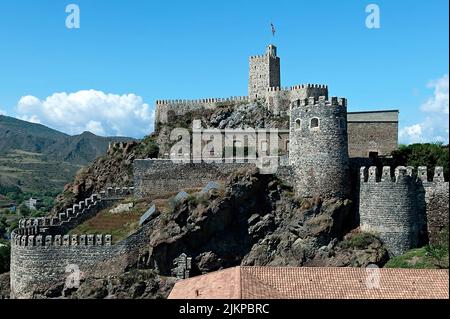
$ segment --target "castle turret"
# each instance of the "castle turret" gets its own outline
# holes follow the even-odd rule
[[[419,219],[420,211],[417,206],[418,194],[416,189],[417,185],[412,175],[412,170],[404,167],[397,167],[393,176],[391,169],[388,165],[380,172],[377,167],[361,168],[360,185],[360,203],[359,208],[360,226],[362,230],[373,233],[378,236],[386,247],[390,255],[394,256],[402,254],[407,250],[416,246],[418,241],[418,230],[420,223]]]
[[[289,156],[291,165],[294,171],[293,182],[297,194],[302,197],[311,197],[315,196],[326,197],[337,197],[344,198],[349,196],[349,168],[348,143],[346,119],[347,113],[346,100],[334,97],[329,101],[323,96],[318,99],[312,97],[291,103],[290,137]]]
[[[268,88],[273,87],[281,87],[280,72],[280,59],[277,55],[277,48],[273,45],[269,45],[265,54],[263,55],[250,57],[249,84],[248,92],[249,94],[249,98],[254,99],[265,97]]]

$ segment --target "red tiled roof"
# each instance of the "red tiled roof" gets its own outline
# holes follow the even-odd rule
[[[374,270],[362,268],[300,267],[236,267],[180,281],[175,286],[169,296],[170,299],[417,299],[434,299],[449,298],[449,275],[448,270],[406,269],[393,269],[383,268]]]

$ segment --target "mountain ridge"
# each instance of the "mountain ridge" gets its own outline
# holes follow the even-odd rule
[[[82,167],[90,164],[98,157],[106,154],[110,142],[132,141],[136,139],[125,137],[102,137],[87,131],[77,135],[69,135],[41,124],[32,123],[8,116],[0,115],[0,187],[18,189],[32,193],[44,191],[61,192],[66,184],[72,180],[76,172]]]
[[[21,120],[16,118],[0,115],[0,154],[4,155],[14,150],[18,150],[35,153],[43,154],[49,160],[67,162],[78,165],[85,165],[91,162],[98,156],[106,152],[110,142],[127,141],[136,140],[133,138],[119,136],[114,138],[110,136],[106,137],[99,136],[87,131],[77,135],[69,135],[41,124],[33,123]]]

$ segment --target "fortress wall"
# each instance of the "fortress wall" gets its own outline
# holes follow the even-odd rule
[[[381,156],[389,156],[393,151],[398,149],[398,143],[397,139],[398,135],[398,123],[391,122],[393,123],[366,122],[362,123],[354,122],[348,122],[349,155],[351,157],[368,157],[370,152],[374,152]]]
[[[254,167],[256,164],[248,163],[217,163],[213,164],[203,163],[175,163],[171,160],[148,159],[146,160],[135,160],[133,165],[134,169],[134,175],[135,194],[139,197],[149,197],[162,194],[168,194],[178,192],[183,189],[197,188],[205,186],[209,181],[223,181],[233,172],[240,168],[247,167]]]
[[[51,288],[62,287],[66,284],[66,280],[72,276],[70,271],[77,268],[80,272],[80,279],[97,278],[123,273],[128,268],[138,266],[142,257],[148,256],[149,243],[148,230],[150,224],[146,224],[134,234],[117,244],[112,245],[112,235],[61,235],[49,236],[18,235],[13,232],[11,255],[11,286],[12,298],[30,298]]]
[[[17,230],[17,235],[55,235],[63,233],[73,228],[96,215],[101,210],[109,206],[116,201],[124,198],[133,194],[134,188],[132,187],[116,188],[109,187],[106,191],[102,191],[98,194],[92,194],[91,196],[67,209],[55,218],[27,218],[19,220],[19,227]]]
[[[289,93],[290,97],[290,101],[302,100],[307,99],[310,97],[315,97],[313,98],[317,99],[321,96],[325,96],[325,97],[328,101],[328,86],[324,85],[316,84],[304,84],[300,85],[292,86]]]
[[[445,226],[449,227],[449,183],[448,182],[444,183],[439,183],[433,186],[428,188],[427,197],[427,225],[428,237],[430,245],[438,244],[442,239],[440,232]]]
[[[172,116],[181,116],[190,112],[195,111],[200,111],[206,109],[213,109],[223,105],[227,105],[231,103],[244,102],[248,101],[248,96],[233,96],[235,97],[223,98],[213,98],[193,100],[160,100],[156,101],[155,123],[168,124]]]
[[[105,242],[104,236],[98,237],[92,235],[77,237],[76,242],[74,238],[67,236],[23,236],[17,235],[12,238],[11,261],[11,288],[12,298],[33,298],[33,293],[38,293],[59,285],[63,286],[70,273],[66,271],[66,267],[70,265],[75,265],[82,273],[83,278],[98,277],[119,272],[118,268],[118,264],[111,261],[115,254],[115,250],[110,244]],[[100,263],[104,263],[102,267],[96,266]]]
[[[290,103],[299,100],[304,100],[313,97],[318,100],[320,96],[325,96],[325,99],[328,99],[328,88],[326,85],[314,84],[303,84],[286,88],[274,87],[268,87],[265,97],[268,109],[276,115],[290,114]]]
[[[449,227],[449,182],[445,182],[444,175],[442,167],[435,167],[434,176],[432,181],[428,180],[427,173],[427,168],[422,166],[418,168],[418,176],[420,181],[419,186],[418,204],[423,217],[422,218],[422,223],[420,224],[422,232],[426,232],[427,239],[431,245],[437,244],[442,240],[440,233],[444,227]]]
[[[32,298],[34,293],[38,293],[57,286],[64,286],[65,281],[69,274],[65,268],[69,265],[75,265],[81,272],[83,278],[96,277],[122,272],[129,263],[131,258],[136,257],[131,253],[133,246],[126,244],[129,240],[137,247],[135,239],[136,235],[131,236],[125,241],[118,245],[112,245],[112,235],[64,235],[71,229],[94,216],[102,209],[109,206],[114,202],[133,194],[134,188],[111,188],[93,195],[67,209],[56,218],[32,218],[20,220],[19,227],[12,232],[11,247],[11,288],[13,298]],[[140,238],[142,243],[144,238]]]
[[[265,96],[267,107],[274,115],[281,115],[287,112],[289,108],[290,98],[289,91],[278,87],[272,87],[267,89],[266,96]]]
[[[377,234],[386,246],[390,254],[394,256],[400,255],[409,249],[417,246],[418,234],[418,225],[419,217],[417,205],[417,196],[416,183],[412,175],[412,171],[402,167],[396,167],[394,177],[389,166],[384,166],[381,174],[375,166],[371,166],[367,171],[365,167],[361,167],[359,212],[360,216],[360,225],[362,230],[372,232]]]

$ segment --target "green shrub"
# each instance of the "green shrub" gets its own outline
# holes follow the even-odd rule
[[[157,158],[159,154],[159,147],[156,141],[155,140],[155,136],[151,135],[146,137],[145,137],[141,142],[138,148],[137,153],[139,157],[146,158]]]
[[[372,234],[364,232],[356,232],[344,240],[342,244],[343,244],[344,248],[366,249],[373,242],[375,238],[376,237]]]

